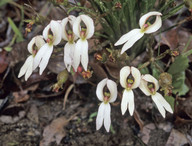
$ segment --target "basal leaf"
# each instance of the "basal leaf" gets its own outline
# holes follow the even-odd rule
[[[185,56],[179,55],[181,56],[176,57],[174,63],[172,64],[171,65],[168,71],[168,73],[172,74],[172,75],[185,71],[188,67],[188,58]]]
[[[174,88],[173,88],[172,92],[175,94],[177,94],[177,92],[179,96],[181,95],[185,95],[188,91],[189,89],[185,83],[185,71],[188,67],[189,63],[188,65],[189,60],[188,60],[187,56],[181,55],[177,57],[176,57],[175,61],[171,65],[168,71],[168,73],[170,73],[171,74],[173,79],[173,83],[172,84]]]
[[[174,111],[174,103],[175,99],[171,96],[165,96],[165,100],[169,103],[173,111]]]
[[[14,0],[1,0],[0,3],[0,7],[6,4],[7,3],[11,2],[12,1]]]
[[[23,37],[22,34],[18,28],[10,17],[8,17],[8,21],[11,26],[11,27],[16,35],[17,35],[17,42],[23,41]]]

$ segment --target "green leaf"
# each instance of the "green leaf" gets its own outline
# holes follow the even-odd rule
[[[174,88],[173,88],[172,92],[175,94],[179,93],[178,94],[179,96],[184,95],[189,91],[189,89],[187,85],[185,83],[185,72],[184,71],[179,74],[175,74],[177,75],[173,76],[173,83],[172,84]]]
[[[185,71],[188,67],[188,58],[185,56],[179,55],[181,56],[176,57],[174,63],[172,64],[171,65],[168,71],[168,73],[173,74],[171,75],[175,74]]]
[[[11,27],[16,35],[17,35],[17,40],[15,41],[19,42],[23,41],[23,37],[20,31],[17,27],[13,21],[10,17],[8,17],[8,21],[11,26]]]
[[[97,116],[97,112],[92,113],[89,117],[90,118],[88,119],[93,118]]]
[[[92,122],[94,117],[96,117],[98,112],[96,112],[92,113],[89,117],[88,122]]]
[[[161,73],[157,67],[155,65],[151,64],[150,68],[152,69],[152,75],[157,79],[159,79],[159,77]]]
[[[6,4],[7,3],[14,1],[12,0],[1,0],[0,3],[0,7]]]
[[[173,88],[172,92],[175,94],[179,93],[179,96],[184,95],[189,91],[189,89],[185,83],[185,71],[188,67],[188,63],[189,61],[187,57],[188,56],[181,55],[177,57],[176,57],[174,62],[171,65],[168,71],[172,76],[173,80],[172,84],[174,88]]]
[[[174,106],[175,98],[174,98],[171,96],[165,96],[165,100],[169,103],[173,111],[174,111]]]
[[[163,15],[162,20],[164,20],[172,16],[178,12],[178,11],[184,7],[184,3],[181,3],[181,4],[177,6],[170,10],[169,11],[167,14]]]
[[[10,52],[12,49],[12,47],[5,47],[4,50],[7,50],[5,51]]]
[[[110,130],[112,133],[113,134],[115,134],[116,133],[112,125],[111,123]]]
[[[141,74],[149,74],[149,69],[146,67],[145,67],[140,70]],[[142,66],[142,65],[141,63],[138,67],[138,68]]]

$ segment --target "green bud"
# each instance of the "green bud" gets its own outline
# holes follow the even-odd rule
[[[64,84],[67,80],[69,76],[68,71],[66,69],[64,70],[57,75],[57,79],[58,83]]]
[[[184,2],[185,6],[189,9],[192,9],[192,0],[184,0]]]
[[[60,88],[61,90],[63,88],[63,84],[67,81],[69,75],[68,74],[67,70],[66,69],[64,70],[57,75],[57,83],[55,83],[52,87],[53,89],[52,90],[56,92],[58,92]]]
[[[172,85],[172,78],[171,74],[164,72],[165,73],[161,73],[159,77],[159,83],[161,87],[166,87]]]

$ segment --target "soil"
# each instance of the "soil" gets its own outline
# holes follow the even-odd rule
[[[7,124],[0,122],[0,132],[1,146],[11,146],[15,145],[30,146],[37,146],[43,138],[43,133],[45,126],[50,124],[52,120],[63,116],[69,119],[73,115],[79,111],[81,112],[74,117],[73,117],[71,121],[63,128],[66,134],[63,138],[59,146],[65,145],[82,146],[95,146],[99,145],[108,146],[114,146],[118,145],[123,146],[134,146],[146,145],[141,139],[142,135],[139,126],[133,117],[129,116],[128,112],[122,117],[119,104],[120,100],[119,98],[116,103],[112,106],[111,117],[113,130],[108,133],[105,131],[104,127],[97,131],[95,122],[96,117],[90,118],[90,115],[97,112],[99,103],[96,97],[95,92],[95,88],[87,85],[81,85],[81,92],[84,88],[84,92],[81,97],[74,93],[71,93],[67,101],[65,110],[63,110],[63,96],[49,98],[39,99],[31,95],[29,100],[25,103],[22,103],[23,110],[26,112],[25,116],[18,121],[12,124]],[[156,126],[151,130],[149,136],[149,140],[147,145],[151,146],[160,146],[165,145],[169,137],[171,131],[165,131],[157,126],[161,123],[164,123],[164,127],[167,125],[175,126],[170,123],[172,119],[173,115],[168,115],[168,119],[163,119],[156,109],[147,112],[141,108],[145,105],[150,104],[151,101],[149,97],[141,96],[135,98],[138,102],[136,104],[136,108],[139,112],[141,118],[144,122],[144,125],[151,123]],[[53,146],[57,146],[57,142],[53,142],[48,145]],[[160,120],[157,122],[156,120],[153,114],[156,114],[156,117]],[[141,93],[135,92],[137,96]]]

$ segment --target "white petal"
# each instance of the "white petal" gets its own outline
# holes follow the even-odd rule
[[[159,12],[152,11],[154,12],[150,12],[142,16],[139,21],[140,28],[144,27],[143,26],[146,22],[149,17],[156,15],[156,16],[160,16],[163,15]]]
[[[80,15],[81,19],[85,24],[87,29],[86,32],[86,39],[88,39],[92,37],[94,33],[94,24],[92,18],[88,17],[90,16],[84,15]]]
[[[73,58],[75,46],[75,43],[71,44],[72,43],[66,43],[65,47],[64,48],[64,62],[66,67],[69,72],[70,72],[72,63],[73,62]]]
[[[127,94],[127,90],[125,89],[123,92],[123,94],[121,104],[121,109],[122,115],[124,115],[128,107],[128,98],[126,94]]]
[[[102,102],[99,107],[96,120],[96,128],[98,131],[101,127],[103,123],[104,117],[105,108],[105,104]]]
[[[81,20],[80,16],[78,17],[77,17],[73,25],[73,30],[74,34],[80,38],[80,24]]]
[[[44,39],[43,41],[43,36],[39,35],[34,37],[33,37],[31,41],[29,42],[28,47],[28,51],[32,54],[34,44],[36,46],[37,46],[38,49],[40,49],[45,43]]]
[[[132,86],[132,90],[133,89],[137,88],[140,84],[141,79],[141,75],[140,71],[136,68],[135,67],[131,67],[131,73],[134,78],[134,82]]]
[[[114,102],[116,100],[117,96],[117,85],[114,81],[110,80],[107,80],[107,88],[109,89],[110,93],[110,98],[109,102]]]
[[[32,54],[33,46],[35,43],[35,37],[33,37],[29,43],[27,47],[28,51]]]
[[[156,16],[156,18],[155,22],[146,29],[145,32],[147,34],[155,32],[162,26],[162,20],[160,16]]]
[[[156,96],[156,97],[164,108],[171,113],[173,113],[173,111],[171,107],[167,101],[166,101],[162,95],[157,92],[156,93],[154,96]]]
[[[58,45],[60,43],[62,35],[61,26],[61,24],[56,21],[52,20],[50,23],[50,27],[53,34],[53,45]]]
[[[126,91],[129,93],[127,95],[129,99],[128,102],[128,107],[130,115],[132,116],[135,108],[134,99],[134,95],[132,90],[128,90],[130,91]]]
[[[27,71],[27,69],[30,68],[28,67],[32,65],[31,64],[33,61],[33,57],[31,54],[26,60],[22,67],[21,67],[18,77],[19,78],[24,75]]]
[[[69,21],[71,25],[73,25],[76,19],[76,17],[72,15],[69,15],[68,17],[68,21]]]
[[[152,94],[151,93],[148,88],[147,85],[147,81],[146,81],[142,79],[141,80],[139,87],[142,92],[146,95],[148,96]]]
[[[140,31],[139,30],[137,34],[136,34],[127,41],[123,46],[122,51],[121,49],[121,54],[122,54],[127,50],[133,46],[135,42],[139,40],[144,34],[144,33]]]
[[[108,78],[103,79],[102,82],[101,80],[97,86],[96,90],[96,94],[99,100],[102,101],[103,101],[103,97],[104,97],[103,93],[103,89],[104,87],[107,83]]]
[[[159,111],[164,118],[165,118],[165,109],[164,109],[162,104],[161,103],[158,98],[158,94],[154,94],[156,95],[152,95],[152,99],[155,103]]]
[[[47,48],[46,53],[46,55],[45,53],[39,65],[40,69],[39,74],[41,75],[45,69],[48,63],[50,58],[53,51],[53,46],[49,46],[49,48]]]
[[[64,18],[61,23],[62,29],[62,36],[64,40],[68,41],[67,33],[66,30],[66,26],[68,22],[68,18]]]
[[[68,19],[71,25],[71,26],[73,30],[73,25],[76,19],[76,17],[72,15],[70,15],[69,14]],[[78,38],[79,37],[74,34],[74,40],[77,40]]]
[[[110,118],[111,111],[111,107],[109,103],[108,103],[104,105],[104,110],[105,108],[104,113],[104,126],[107,132],[109,132],[111,123],[111,116]]]
[[[129,66],[127,66],[123,67],[120,71],[120,83],[123,88],[127,88],[127,77],[129,76],[130,72],[131,71]]]
[[[140,29],[134,29],[129,32],[123,35],[114,45],[115,46],[121,45],[122,44],[126,42],[126,41],[130,41],[128,40],[135,36],[139,31],[140,33]]]
[[[35,57],[34,60],[33,70],[35,70],[39,65],[41,60],[45,54],[47,50],[49,47],[49,46],[47,43],[45,44],[40,48]]]
[[[35,37],[35,43],[38,49],[40,49],[45,43],[44,38],[43,40],[43,36],[39,35]]]
[[[81,53],[82,50],[81,45],[81,40],[78,40],[75,46],[74,55],[74,59],[73,57],[74,61],[73,59],[73,66],[76,73],[77,71],[77,69],[80,63],[80,59],[82,51]]]
[[[46,41],[48,38],[48,34],[50,27],[50,23],[44,28],[43,33],[43,37]]]
[[[134,103],[134,95],[132,90],[124,90],[123,95],[123,97],[121,103],[121,107],[122,115],[124,115],[125,111],[126,113],[127,107],[128,107],[130,115],[132,116],[134,111],[135,106]]]
[[[80,49],[81,47],[81,63],[85,71],[87,71],[88,63],[89,58],[88,57],[88,44],[87,40],[81,40],[81,38],[79,42],[81,46]]]
[[[156,92],[159,88],[158,80],[151,75],[150,74],[146,74],[141,78],[144,80],[148,82],[154,83],[155,86],[155,90]]]
[[[25,81],[29,80],[28,79],[31,75],[33,71],[33,66],[34,58],[31,54],[30,63],[28,66],[28,68],[25,74]]]

